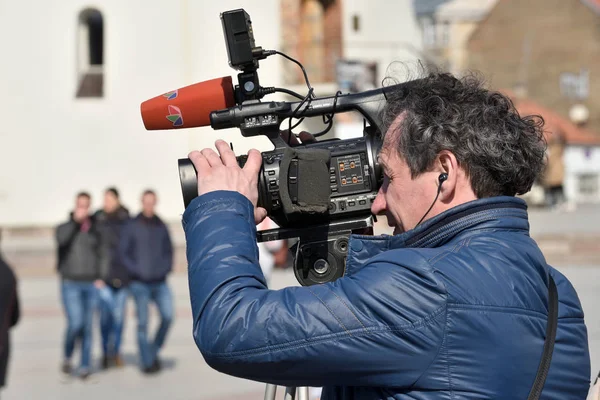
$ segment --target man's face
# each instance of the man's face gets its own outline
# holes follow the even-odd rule
[[[85,196],[79,196],[76,198],[75,207],[75,213],[81,215],[86,215],[89,213],[90,205],[90,198],[89,198]]]
[[[371,208],[372,213],[378,215],[386,215],[389,226],[394,227],[394,235],[408,230],[413,229],[426,212],[434,200],[437,190],[437,175],[432,172],[426,172],[413,179],[408,165],[400,156],[397,150],[398,139],[401,132],[396,128],[399,123],[400,116],[386,133],[382,149],[379,155],[379,160],[384,172],[384,181]]]
[[[109,213],[113,212],[118,208],[119,204],[117,197],[112,193],[112,192],[108,191],[104,193],[104,211],[108,212]]]
[[[143,214],[148,216],[152,216],[155,212],[155,208],[157,200],[155,195],[153,194],[144,194],[142,198],[142,204]]]

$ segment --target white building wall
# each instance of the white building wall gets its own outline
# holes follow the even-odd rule
[[[374,61],[378,62],[378,79],[379,83],[385,77],[390,64],[397,62],[404,63],[409,70],[415,71],[415,60],[422,58],[422,48],[421,33],[417,23],[411,0],[397,0],[393,1],[381,0],[344,0],[342,8],[343,16],[343,39],[344,47],[343,54],[345,59],[353,60]],[[390,70],[393,77],[403,80],[407,69],[396,63]],[[354,15],[359,15],[360,27],[359,31],[354,31],[352,20]]]
[[[63,221],[72,206],[74,194],[81,189],[92,192],[95,207],[100,207],[103,189],[114,184],[120,189],[125,204],[136,213],[140,192],[148,186],[159,193],[159,213],[167,219],[176,219],[183,211],[177,171],[177,159],[186,156],[190,149],[210,146],[220,134],[207,128],[173,132],[146,132],[139,114],[140,102],[172,89],[199,81],[237,73],[228,66],[219,12],[245,6],[252,18],[257,45],[275,49],[279,43],[279,0],[268,0],[259,2],[192,0],[97,0],[91,3],[81,0],[22,0],[0,2],[0,46],[4,54],[0,66],[0,103],[3,119],[0,129],[0,225],[48,225]],[[75,99],[77,83],[77,20],[80,11],[87,7],[99,8],[104,18],[105,97],[98,99]],[[280,86],[279,62],[264,60],[260,72],[264,86]],[[236,150],[245,151],[254,144],[265,146],[266,140],[243,139],[236,131],[223,136],[234,143]]]
[[[565,195],[568,200],[576,202],[600,202],[600,190],[594,195],[585,195],[580,192],[581,175],[592,175],[591,179],[595,180],[597,188],[600,188],[600,146],[587,147],[585,146],[567,146],[564,153],[565,175],[564,187]]]

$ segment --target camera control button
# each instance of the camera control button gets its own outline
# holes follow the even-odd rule
[[[366,204],[366,200],[359,200],[359,205],[365,205]]]
[[[271,176],[275,175],[275,170],[269,170],[268,173],[269,176]]]
[[[355,206],[357,204],[353,201],[349,201],[348,204],[349,207]]]

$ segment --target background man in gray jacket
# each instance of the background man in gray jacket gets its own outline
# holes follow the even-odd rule
[[[93,313],[97,299],[97,292],[95,286],[101,287],[103,283],[101,279],[106,273],[107,260],[103,237],[98,225],[93,217],[89,215],[91,198],[88,193],[82,192],[76,196],[75,207],[68,221],[60,225],[56,230],[56,238],[58,246],[58,268],[61,278],[61,289],[62,299],[67,319],[67,327],[64,344],[64,359],[61,370],[69,375],[72,371],[71,358],[78,338],[81,344],[81,361],[79,375],[84,379],[90,375]]]

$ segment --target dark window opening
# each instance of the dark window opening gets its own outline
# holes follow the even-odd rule
[[[104,21],[101,12],[96,9],[86,9],[80,13],[79,17],[78,36],[78,78],[77,97],[103,97],[104,69]]]
[[[360,19],[358,15],[354,15],[352,18],[352,22],[353,30],[354,32],[358,32],[360,29]]]

